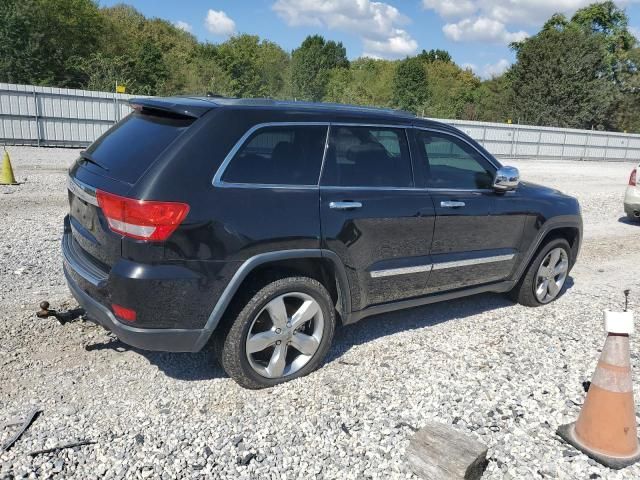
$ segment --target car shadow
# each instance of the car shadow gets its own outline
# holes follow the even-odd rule
[[[160,370],[168,376],[179,380],[192,381],[210,380],[229,377],[218,363],[211,344],[199,352],[189,353],[160,352],[143,350],[127,345],[115,337],[111,337],[108,341],[86,345],[85,350],[89,352],[109,350],[119,353],[134,352],[146,358],[150,364],[157,366]]]
[[[488,311],[510,306],[514,304],[504,295],[487,293],[471,296],[374,316],[366,318],[356,323],[337,329],[332,347],[327,356],[326,363],[337,360],[355,346],[397,333],[429,327],[452,320],[468,317]]]
[[[404,331],[414,330],[432,326],[452,320],[468,317],[489,311],[515,305],[503,294],[485,293],[476,295],[369,317],[357,323],[338,328],[332,345],[327,355],[325,364],[338,360],[355,346]],[[211,344],[199,352],[190,353],[155,352],[143,350],[127,345],[116,338],[112,336],[107,342],[85,345],[86,352],[109,350],[119,353],[134,352],[144,357],[168,376],[175,379],[189,381],[209,380],[229,377],[218,363]],[[564,291],[570,289],[575,283],[570,275],[565,282]]]
[[[620,223],[640,227],[640,218],[636,219],[632,219],[630,218],[626,215],[622,216],[618,219],[619,224]]]
[[[452,320],[468,317],[496,309],[514,306],[514,302],[509,299],[505,294],[495,293],[484,293],[441,302],[405,310],[373,316],[356,323],[337,329],[332,348],[327,355],[327,363],[338,359],[350,350],[354,346],[365,343],[400,332],[419,329],[432,326]],[[574,286],[573,276],[569,275],[563,287],[563,295]]]

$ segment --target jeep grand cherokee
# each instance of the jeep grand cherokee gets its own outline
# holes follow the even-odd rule
[[[508,292],[518,303],[534,307],[557,300],[578,254],[583,226],[577,200],[550,188],[519,181],[517,169],[505,167],[469,136],[450,126],[390,110],[323,104],[261,100],[180,97],[132,99],[133,112],[92,144],[70,168],[68,180],[70,214],[65,218],[63,243],[64,269],[69,288],[89,317],[115,333],[122,341],[143,349],[196,352],[212,340],[223,368],[240,384],[251,389],[269,386],[307,374],[319,366],[328,350],[337,324],[349,324],[368,316],[484,292]]]

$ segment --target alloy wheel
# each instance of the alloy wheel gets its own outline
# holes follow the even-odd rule
[[[549,303],[559,295],[566,280],[568,272],[569,264],[567,252],[564,248],[558,247],[548,252],[540,265],[536,276],[535,293],[537,300],[542,303]]]
[[[319,303],[309,295],[301,292],[291,292],[276,297],[269,301],[253,320],[248,332],[246,342],[246,355],[250,365],[259,375],[268,378],[279,378],[294,374],[308,363],[319,348],[324,330],[324,317]]]

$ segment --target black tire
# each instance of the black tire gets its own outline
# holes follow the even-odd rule
[[[564,238],[555,238],[546,243],[539,251],[532,262],[530,264],[519,282],[509,293],[510,298],[514,301],[522,305],[532,307],[537,307],[551,303],[561,297],[565,291],[566,281],[562,288],[555,298],[550,301],[544,303],[538,300],[535,293],[535,283],[539,267],[549,252],[554,249],[559,247],[565,250],[568,260],[572,257],[569,243]]]
[[[315,280],[307,277],[287,277],[271,281],[263,286],[256,286],[248,291],[245,297],[235,302],[235,308],[232,307],[224,329],[215,334],[214,343],[216,354],[221,365],[227,374],[243,387],[251,389],[257,389],[269,387],[307,375],[321,365],[332,342],[334,334],[336,321],[335,307],[327,290],[322,284]],[[246,353],[246,343],[248,334],[254,320],[270,301],[284,294],[298,292],[311,296],[315,300],[321,309],[324,321],[323,333],[317,350],[304,366],[294,373],[278,378],[269,378],[261,375],[251,366]]]

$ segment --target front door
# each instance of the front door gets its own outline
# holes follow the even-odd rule
[[[428,283],[429,292],[457,289],[507,279],[516,264],[519,244],[522,234],[522,216],[511,217],[509,209],[495,208],[505,202],[495,202],[498,195],[490,188],[497,168],[474,147],[461,137],[437,131],[413,129],[418,163],[417,167],[426,187],[432,193],[436,214],[436,222],[431,253],[433,264],[433,270]]]
[[[378,126],[331,125],[320,190],[321,204],[321,224],[323,245],[340,256],[347,269],[352,295],[354,311],[376,304],[425,295],[431,267],[430,251],[435,217],[433,203],[427,190],[415,188],[406,129]]]

